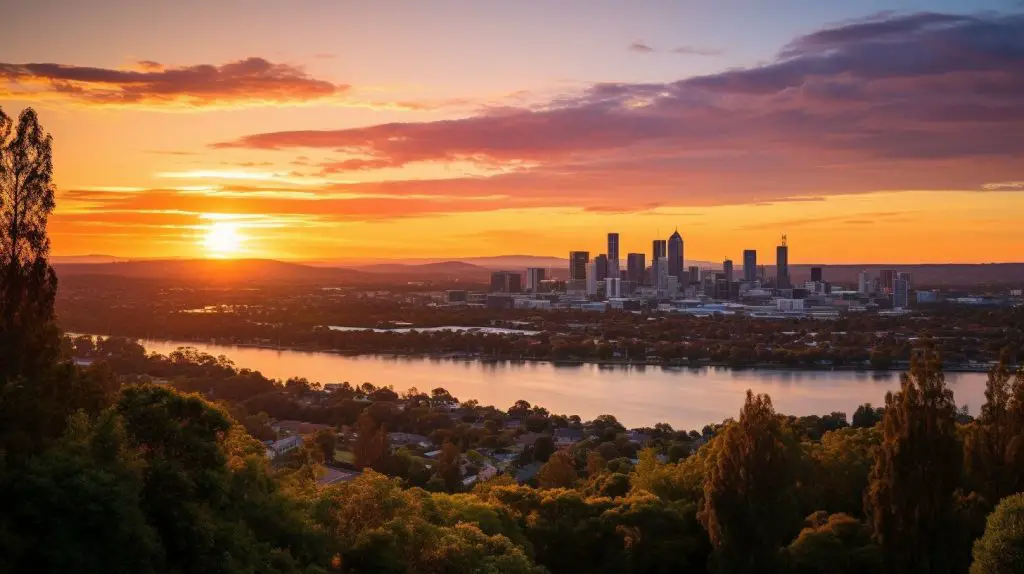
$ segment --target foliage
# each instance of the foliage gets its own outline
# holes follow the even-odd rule
[[[537,475],[539,485],[544,488],[568,488],[574,486],[578,477],[575,465],[575,460],[567,451],[558,451],[552,455],[546,463],[542,466]]]
[[[797,574],[855,574],[880,571],[882,563],[880,550],[871,538],[871,531],[868,526],[845,514],[834,514],[830,516],[825,512],[819,511],[807,518],[804,528],[798,536],[785,550],[788,571]]]
[[[974,545],[974,561],[970,569],[970,574],[1005,574],[1024,572],[1024,492],[1003,499],[988,518],[984,534]]]
[[[954,531],[950,526],[953,516],[953,495],[960,477],[962,452],[956,433],[956,408],[951,391],[946,387],[937,355],[926,352],[914,360],[910,373],[902,375],[900,392],[887,394],[882,443],[877,454],[865,500],[866,508],[871,517],[876,539],[882,547],[886,572],[928,571],[936,573],[949,572],[952,568],[955,544]]]

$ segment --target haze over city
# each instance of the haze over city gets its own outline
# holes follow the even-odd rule
[[[105,254],[130,258],[252,257],[297,260],[335,260],[475,257],[513,254],[566,257],[571,249],[598,251],[608,230],[621,233],[621,254],[649,251],[651,242],[678,229],[693,260],[740,259],[745,248],[770,254],[784,232],[795,247],[791,260],[816,263],[1018,261],[1024,247],[1018,216],[1024,209],[1022,59],[1024,24],[1020,3],[1007,1],[875,2],[669,2],[301,2],[193,2],[117,1],[100,3],[42,0],[5,7],[12,26],[0,39],[0,96],[9,115],[33,105],[54,137],[58,207],[49,224],[54,256]]]

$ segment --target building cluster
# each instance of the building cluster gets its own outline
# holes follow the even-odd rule
[[[567,280],[551,278],[547,268],[528,268],[524,282],[521,272],[497,271],[492,273],[489,294],[474,294],[463,291],[447,292],[447,303],[484,305],[496,308],[578,308],[588,310],[657,308],[694,314],[741,313],[757,316],[778,316],[805,315],[831,317],[842,311],[879,310],[898,313],[911,306],[912,282],[910,273],[885,268],[875,275],[865,271],[861,273],[857,290],[840,288],[826,281],[824,267],[810,267],[809,277],[797,282],[791,273],[788,242],[785,234],[775,249],[775,262],[771,268],[760,263],[756,249],[744,249],[739,267],[728,257],[717,267],[686,265],[684,240],[677,230],[666,239],[653,239],[650,253],[626,253],[624,269],[621,265],[619,233],[608,233],[606,252],[593,255],[588,251],[569,252]],[[917,297],[927,303],[929,292],[920,292]]]

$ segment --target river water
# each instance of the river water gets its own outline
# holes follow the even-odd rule
[[[356,356],[155,340],[141,341],[149,351],[166,354],[181,346],[190,346],[214,355],[225,355],[239,367],[254,369],[271,378],[286,379],[295,375],[323,383],[347,381],[354,385],[369,382],[377,386],[392,385],[399,393],[413,386],[424,392],[442,386],[460,400],[476,399],[483,405],[494,405],[504,410],[520,399],[546,407],[551,413],[580,415],[585,421],[601,414],[613,414],[627,427],[649,426],[664,421],[679,429],[700,429],[706,424],[738,416],[747,389],[770,394],[777,412],[795,415],[824,414],[840,410],[851,416],[857,406],[866,402],[883,406],[886,391],[899,389],[899,374],[894,372],[729,369],[725,368],[674,369],[650,366],[604,367],[593,364],[562,366],[539,362],[514,363],[376,356]],[[984,401],[985,373],[950,373],[945,376],[958,405],[969,404],[970,412],[976,415]]]

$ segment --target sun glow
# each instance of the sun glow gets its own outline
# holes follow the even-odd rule
[[[242,245],[245,239],[244,235],[239,231],[239,227],[236,223],[228,221],[217,221],[209,226],[202,243],[209,257],[222,258],[227,258],[239,255],[242,250]]]

